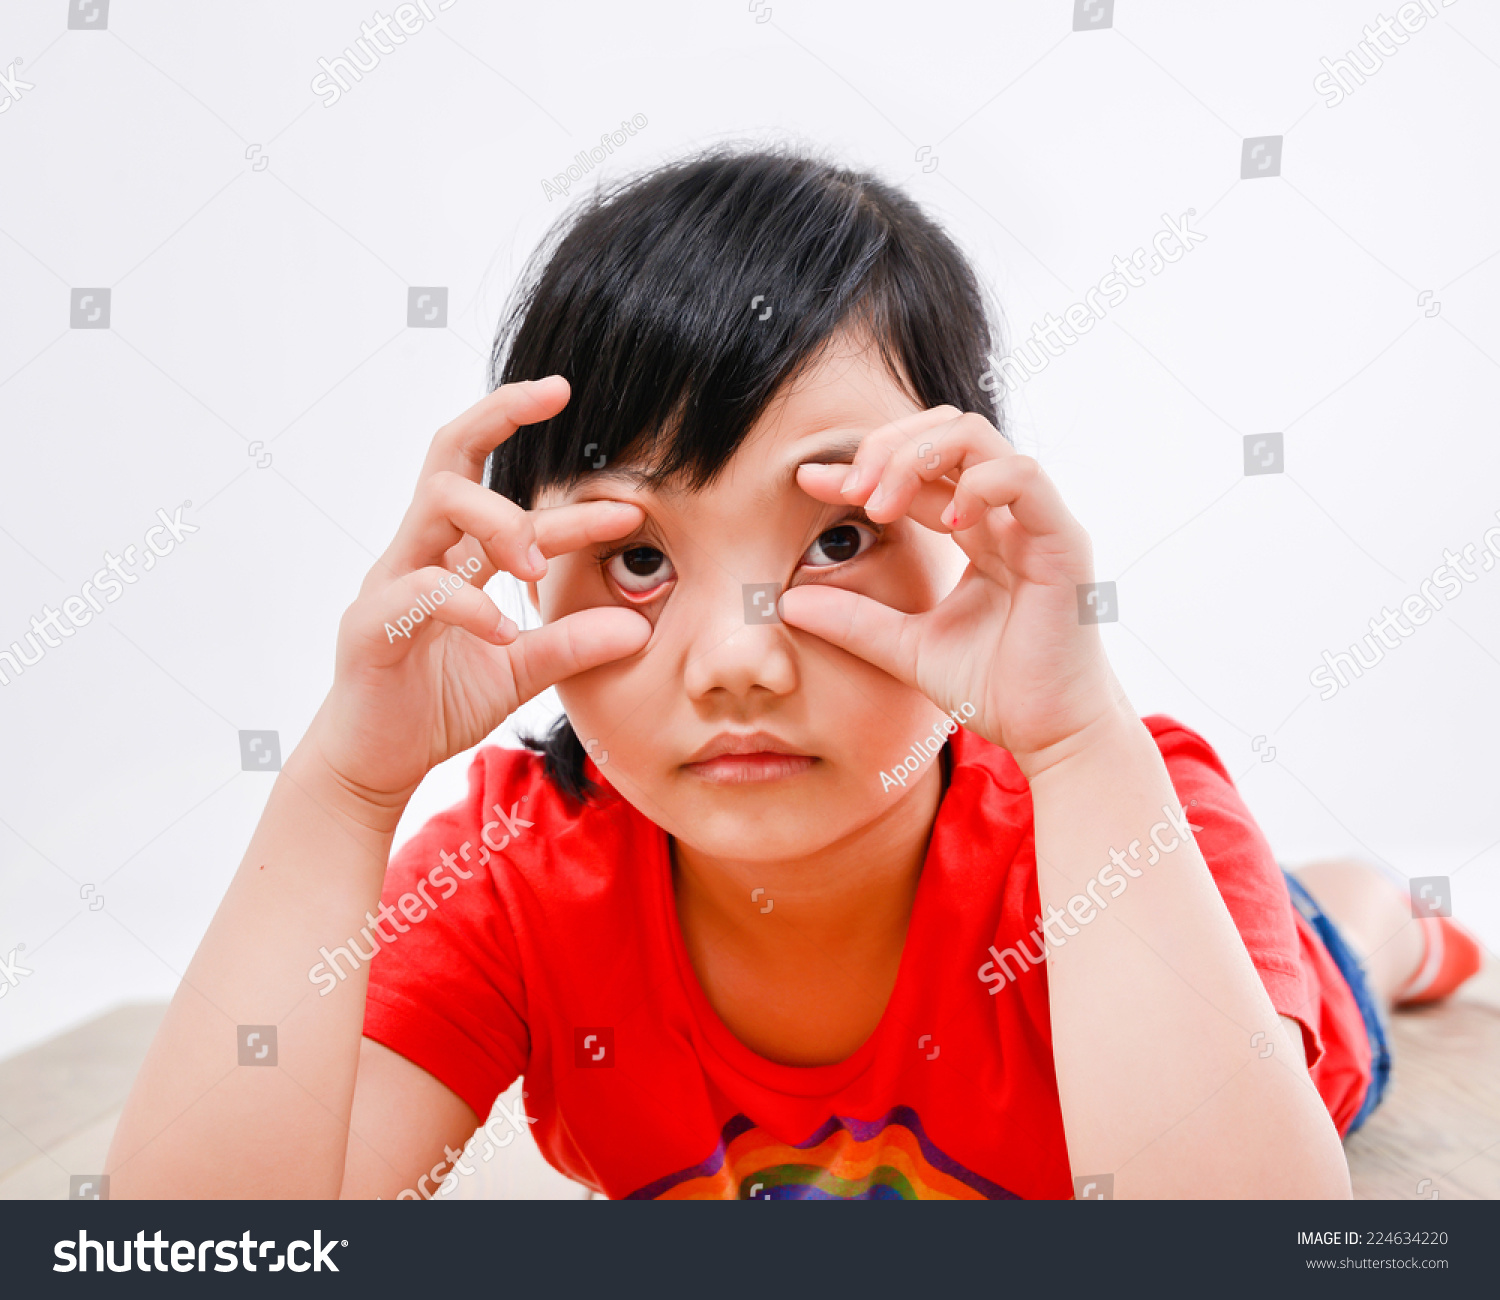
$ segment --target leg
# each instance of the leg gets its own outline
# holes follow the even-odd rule
[[[1375,868],[1354,859],[1328,859],[1311,863],[1293,872],[1337,927],[1364,966],[1375,994],[1388,1009],[1419,969],[1426,949],[1424,937],[1398,887]]]
[[[1448,996],[1481,967],[1484,952],[1477,939],[1451,918],[1413,918],[1407,896],[1375,868],[1350,858],[1314,862],[1294,873],[1358,955],[1376,995],[1387,1007],[1432,1002]]]

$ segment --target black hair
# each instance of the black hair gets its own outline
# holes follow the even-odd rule
[[[555,223],[531,257],[497,331],[490,359],[490,387],[562,373],[572,388],[561,413],[504,442],[491,456],[488,486],[529,510],[544,489],[573,487],[598,465],[634,460],[647,470],[651,486],[669,482],[697,491],[714,482],[778,390],[815,362],[835,333],[864,329],[896,381],[923,409],[946,404],[984,415],[1004,433],[1003,412],[979,381],[999,340],[999,318],[955,242],[897,186],[786,146],[770,147],[717,146],[600,189]],[[566,794],[584,801],[592,791],[584,772],[585,749],[564,714],[545,737],[521,740],[544,755],[546,775]]]

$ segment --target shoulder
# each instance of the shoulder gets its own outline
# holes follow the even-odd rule
[[[543,755],[530,749],[487,744],[476,750],[467,773],[467,793],[462,802],[428,820],[416,837],[426,841],[421,859],[435,862],[444,850],[474,864],[479,874],[488,876],[501,894],[520,888],[532,896],[594,895],[604,882],[617,879],[620,866],[637,857],[654,827],[610,786],[590,759],[585,767],[596,788],[586,802],[564,794],[545,774]]]
[[[1266,980],[1278,973],[1293,977],[1299,972],[1297,931],[1283,872],[1267,839],[1217,752],[1202,735],[1163,714],[1142,719],[1156,740],[1198,846],[1254,960]]]
[[[1163,714],[1152,714],[1141,717],[1141,722],[1149,731],[1168,765],[1170,771],[1176,768],[1186,772],[1196,769],[1200,777],[1208,773],[1232,785],[1232,779],[1215,749],[1201,734],[1170,716]]]
[[[1276,868],[1269,849],[1234,780],[1213,745],[1197,731],[1162,713],[1141,718],[1157,745],[1190,824],[1205,823],[1202,827],[1194,825],[1195,834],[1212,870],[1216,866],[1209,849],[1222,852],[1232,844]]]
[[[501,980],[503,971],[518,972],[576,943],[578,935],[601,927],[617,931],[623,916],[642,910],[637,864],[650,858],[652,824],[606,785],[597,801],[581,802],[564,795],[545,774],[543,756],[530,750],[490,744],[475,751],[467,772],[467,793],[462,800],[428,818],[391,858],[382,891],[382,902],[413,924],[409,934],[399,924],[401,960],[384,964],[387,982],[419,970],[426,981],[445,968],[463,984],[463,972],[484,971],[486,980]]]
[[[1155,741],[1189,826],[1222,893],[1274,899],[1285,891],[1271,849],[1218,753],[1203,735],[1166,714],[1151,714],[1139,719]],[[962,732],[953,736],[955,760],[950,797],[954,822],[970,835],[984,830],[991,845],[1015,848],[1033,829],[1029,786],[1010,753],[974,733]]]
[[[951,739],[953,754],[953,791],[966,801],[975,799],[998,808],[1007,807],[1018,797],[1029,797],[1029,785],[1009,751],[962,727]],[[1201,734],[1166,714],[1151,714],[1140,719],[1155,741],[1179,795],[1187,788],[1216,788],[1234,791],[1234,783],[1217,752]]]

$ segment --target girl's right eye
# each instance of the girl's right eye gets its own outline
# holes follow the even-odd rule
[[[625,548],[606,559],[606,566],[611,576],[624,593],[635,598],[647,597],[657,588],[670,581],[673,574],[671,563],[663,553],[654,547],[638,545]]]

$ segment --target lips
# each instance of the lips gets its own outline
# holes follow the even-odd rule
[[[811,769],[818,760],[768,732],[759,731],[751,733],[721,733],[699,749],[684,766],[686,770],[712,784],[729,785],[775,781],[799,775]]]
[[[724,756],[763,755],[780,755],[804,758],[811,757],[771,733],[764,731],[746,733],[724,732],[716,736],[697,751],[687,760],[688,765],[705,762]]]

